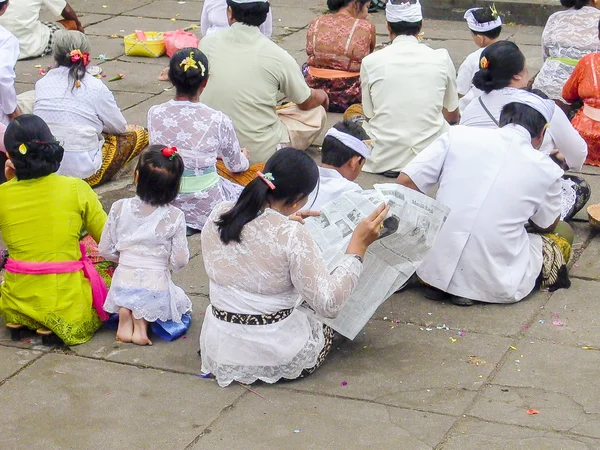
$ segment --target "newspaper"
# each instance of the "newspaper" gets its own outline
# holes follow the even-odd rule
[[[345,253],[353,232],[358,223],[373,212],[382,203],[390,204],[390,211],[384,222],[384,228],[379,239],[369,247],[364,262],[364,270],[354,291],[343,307],[336,319],[327,319],[319,316],[318,319],[350,339],[354,339],[371,318],[379,306],[395,292],[403,286],[415,272],[432,246],[449,213],[449,209],[435,200],[420,193],[397,184],[376,184],[372,190],[345,193],[321,208],[321,216],[307,219],[305,225],[318,245],[329,267],[332,271]],[[305,301],[298,307],[308,314],[317,315]]]

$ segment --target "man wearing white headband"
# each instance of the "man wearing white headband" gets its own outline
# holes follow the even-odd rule
[[[500,118],[500,128],[488,129],[460,126],[454,127],[418,155],[400,174],[398,183],[427,194],[438,183],[437,200],[448,206],[451,212],[430,252],[416,273],[429,287],[425,293],[428,298],[450,301],[466,307],[477,301],[488,303],[511,303],[521,301],[539,285],[552,291],[570,286],[566,265],[570,256],[573,233],[567,224],[559,221],[561,210],[561,178],[564,171],[539,149],[554,111],[554,103],[529,93],[504,106]]]
[[[481,55],[484,49],[490,45],[498,41],[502,30],[502,20],[494,6],[483,8],[473,8],[466,11],[464,17],[471,32],[474,43],[480,48],[468,55],[458,70],[457,81],[458,94],[460,98],[459,107],[461,114],[472,100],[483,93],[472,85],[472,81],[475,74],[480,68]]]
[[[456,90],[456,72],[449,54],[445,49],[434,50],[424,44],[419,43],[418,36],[421,31],[423,17],[419,0],[389,0],[386,6],[387,26],[393,43],[380,51],[375,52],[363,59],[361,68],[362,110],[368,121],[362,126],[375,141],[372,157],[365,164],[364,171],[382,174],[395,178],[400,170],[408,164],[418,153],[449,128],[449,123],[458,123],[458,98]],[[347,117],[352,116],[349,109]]]
[[[307,84],[295,59],[288,53],[261,33],[259,27],[267,18],[270,8],[267,0],[227,0],[229,28],[206,36],[201,41],[199,47],[206,55],[210,64],[210,80],[200,100],[211,107],[224,113],[232,119],[241,146],[249,150],[252,164],[266,161],[281,145],[305,150],[320,133],[325,123],[329,97],[323,90],[311,89]],[[276,101],[281,90],[286,100],[294,103],[278,109]]]
[[[206,36],[215,32],[229,27],[227,12],[228,7],[226,0],[204,0],[201,17],[201,30],[202,36]],[[272,14],[270,10],[266,19],[259,27],[260,30],[266,37],[271,38],[273,26],[272,23]]]
[[[323,142],[321,154],[323,162],[319,168],[320,180],[315,190],[310,195],[306,204],[307,209],[318,211],[327,203],[339,197],[342,193],[352,191],[359,191],[363,190],[358,184],[354,182],[360,173],[365,163],[371,155],[371,151],[369,143],[369,137],[360,125],[352,121],[347,120],[337,124],[327,132]]]

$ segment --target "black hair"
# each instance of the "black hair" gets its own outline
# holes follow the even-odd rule
[[[17,180],[26,180],[40,178],[54,173],[59,169],[64,153],[64,149],[52,134],[48,126],[40,117],[29,114],[16,117],[8,126],[4,135],[4,144],[8,154],[15,168],[15,172]]]
[[[562,6],[566,7],[567,8],[573,8],[576,10],[578,10],[590,4],[590,0],[560,0]]]
[[[372,0],[327,0],[327,6],[330,11],[336,12],[352,3],[356,3],[362,8],[364,4],[368,3]]]
[[[335,138],[331,136],[326,136],[323,142],[322,149],[322,163],[328,165],[335,167],[341,167],[349,161],[353,157],[361,157],[361,163],[364,157]],[[345,120],[334,125],[334,128],[341,132],[348,134],[360,140],[369,140],[370,138],[364,130],[362,126],[351,120]]]
[[[496,20],[497,16],[493,13],[491,8],[487,7],[485,8],[481,8],[473,11],[473,16],[477,22],[481,24],[491,22]],[[485,32],[473,31],[472,29],[471,32],[475,35],[481,35],[486,37],[490,39],[496,39],[500,36],[502,29],[501,25],[493,29]]]
[[[255,219],[260,213],[267,203],[274,200],[284,200],[285,205],[291,205],[307,197],[315,188],[319,179],[318,167],[307,152],[290,148],[285,148],[276,152],[265,164],[264,173],[272,175],[275,189],[271,190],[267,184],[261,178],[257,177],[244,188],[237,202],[233,208],[219,217],[216,222],[222,242],[226,244],[233,242],[241,242],[242,232],[245,225]]]
[[[251,26],[259,27],[261,25],[265,22],[270,8],[270,2],[263,2],[237,3],[231,0],[227,0],[228,7],[231,8],[234,19],[238,22]]]
[[[539,136],[542,132],[547,123],[547,121],[541,113],[530,106],[516,102],[512,102],[505,105],[502,110],[499,123],[501,128],[508,124],[514,124],[519,125],[527,129],[532,138]]]
[[[422,26],[422,21],[416,22],[409,22],[401,21],[399,22],[388,22],[391,31],[394,35],[399,36],[404,35],[413,36],[417,36],[421,32]]]
[[[202,83],[208,78],[209,72],[209,64],[206,55],[197,48],[184,48],[174,53],[170,59],[168,77],[175,87],[178,95],[183,95],[192,96],[197,93]],[[186,71],[183,63],[188,57],[193,59],[198,67],[188,67]]]
[[[167,146],[161,145],[152,145],[147,149],[141,155],[136,168],[138,175],[136,193],[142,201],[153,206],[162,206],[171,203],[177,196],[179,192],[182,177],[184,170],[184,163],[180,155],[175,153],[170,156],[165,156],[162,151]]]
[[[524,56],[517,45],[509,41],[499,41],[485,48],[481,55],[481,59],[485,58],[487,61],[487,68],[482,68],[473,76],[473,85],[477,88],[487,93],[509,86],[514,76],[522,72],[525,68],[526,61]]]

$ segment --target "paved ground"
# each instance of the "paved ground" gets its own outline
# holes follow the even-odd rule
[[[600,242],[585,221],[578,221],[572,289],[552,294],[541,292],[516,305],[463,308],[426,300],[418,288],[394,296],[382,306],[356,341],[343,343],[318,372],[306,380],[273,386],[256,385],[253,392],[238,385],[223,389],[210,380],[199,378],[198,337],[209,294],[197,235],[189,240],[193,257],[188,267],[174,278],[194,299],[194,323],[188,336],[173,343],[156,342],[150,349],[115,342],[114,332],[100,331],[90,343],[72,348],[44,348],[37,340],[15,343],[0,329],[0,447],[4,449],[71,448],[83,449],[286,448],[515,449],[600,449],[600,392],[597,387],[600,347],[598,290],[600,279]],[[199,23],[201,2],[160,0],[73,0],[72,5],[79,11],[93,42],[93,56],[106,55],[110,60],[101,63],[109,77],[125,72],[126,79],[109,84],[130,122],[144,124],[148,108],[173,96],[170,86],[155,79],[166,61],[124,57],[122,41],[110,35],[123,35],[137,29],[166,31]],[[274,0],[275,39],[303,63],[306,24],[324,7],[324,0]],[[428,45],[448,48],[458,64],[474,47],[462,22],[426,21],[425,30]],[[505,36],[517,42],[526,53],[533,72],[540,66],[540,27],[506,27]],[[133,194],[128,175],[98,190],[107,209],[115,199]],[[18,63],[19,91],[30,89],[39,77],[36,64],[49,65],[49,58]],[[594,189],[594,200],[600,203],[600,170],[585,168],[586,178]],[[382,180],[375,176],[361,176],[359,181],[366,187]],[[383,15],[373,16],[384,41]],[[540,412],[529,416],[528,409]]]

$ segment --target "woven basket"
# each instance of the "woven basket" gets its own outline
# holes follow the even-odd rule
[[[588,215],[590,224],[592,227],[600,230],[600,204],[595,204],[588,207],[587,210]]]
[[[145,32],[147,39],[146,41],[142,41],[137,38],[136,34],[131,34],[124,37],[125,54],[128,56],[136,56],[154,58],[160,57],[166,54],[166,50],[164,40],[164,33],[160,32]]]

